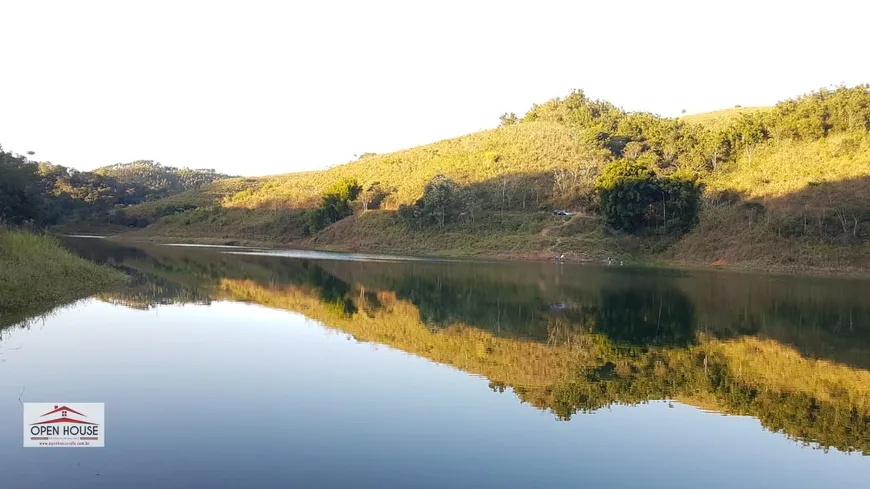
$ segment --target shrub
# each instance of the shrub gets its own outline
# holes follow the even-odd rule
[[[439,174],[434,177],[424,188],[423,196],[412,205],[402,205],[399,209],[399,216],[407,225],[421,229],[428,224],[437,224],[439,228],[443,228],[445,224],[453,220],[459,213],[461,203],[458,197],[458,185],[451,179]]]
[[[697,221],[700,202],[701,189],[694,179],[683,178],[678,176],[658,176],[647,164],[621,161],[607,167],[599,179],[598,186],[602,211],[610,226],[632,233],[640,233],[654,229],[665,234],[679,234],[687,232]]]
[[[321,196],[321,203],[319,207],[310,211],[308,227],[310,232],[314,233],[352,214],[353,211],[350,203],[357,199],[362,189],[355,179],[344,179],[331,187]]]

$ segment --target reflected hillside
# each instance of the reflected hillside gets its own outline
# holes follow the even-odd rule
[[[136,277],[134,285],[100,297],[104,300],[140,308],[162,304],[221,300],[244,301],[298,312],[359,340],[379,343],[486,377],[495,391],[513,390],[521,400],[563,419],[616,404],[634,404],[666,398],[721,412],[754,416],[768,429],[798,441],[870,455],[870,310],[863,299],[870,296],[867,282],[746,275],[594,268],[546,263],[385,263],[305,260],[220,253],[213,250],[165,247],[128,248],[109,242],[74,243],[92,258],[124,270]]]

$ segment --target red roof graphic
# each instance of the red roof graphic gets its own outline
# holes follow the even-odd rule
[[[48,412],[44,414],[40,417],[44,417],[58,412],[67,411],[81,416],[88,417],[82,413],[76,411],[66,406],[60,406],[62,407],[55,406],[53,410]]]
[[[97,425],[97,423],[93,423],[75,419],[71,418],[65,418],[61,417],[63,418],[58,418],[42,422],[36,423],[31,424],[31,426],[37,425],[41,425],[59,423],[69,423],[91,425]]]
[[[55,406],[53,410],[46,413],[40,417],[43,417],[58,413],[61,413],[61,417],[31,424],[31,426],[40,425],[60,423],[69,423],[89,425],[97,425],[97,423],[93,423],[68,417],[68,413],[73,413],[86,418],[87,416],[66,406]]]

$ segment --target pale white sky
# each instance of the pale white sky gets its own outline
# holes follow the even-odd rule
[[[173,166],[209,167],[233,174],[261,175],[321,168],[349,161],[354,153],[392,151],[496,126],[502,112],[524,113],[531,105],[579,88],[630,110],[647,110],[669,116],[741,105],[765,105],[830,84],[870,82],[867,30],[870,3],[864,0],[788,1],[524,1],[192,1],[0,1],[0,61],[0,142],[8,151],[37,151],[36,158],[81,169],[148,158]]]

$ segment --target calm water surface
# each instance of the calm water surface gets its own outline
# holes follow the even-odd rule
[[[331,254],[272,255],[268,251],[159,246],[136,248],[93,239],[69,239],[65,244],[82,255],[129,273],[130,284],[20,323],[3,324],[0,341],[0,488],[360,487],[597,487],[740,488],[864,487],[870,479],[870,332],[870,283],[863,281],[587,267],[573,265],[400,261],[387,257],[344,257]],[[22,449],[22,402],[105,402],[106,449]]]

